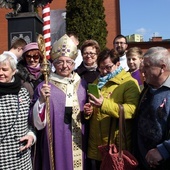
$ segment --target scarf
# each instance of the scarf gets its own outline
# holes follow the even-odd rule
[[[107,74],[107,75],[103,77],[99,77],[99,81],[97,86],[98,86],[99,89],[101,89],[110,79],[114,77],[122,71],[123,69],[120,65],[117,69],[112,72]]]
[[[15,94],[17,95],[19,92],[21,88],[21,82],[20,78],[16,75],[14,77],[14,82],[4,83],[0,82],[0,95]]]
[[[40,73],[41,69],[40,65],[39,63],[36,67],[32,67],[27,65],[28,66],[26,66],[30,73],[37,79]]]
[[[95,62],[92,66],[88,66],[83,62],[84,67],[89,71],[96,71],[97,67],[97,64]]]
[[[66,85],[67,89],[66,87],[66,107],[72,107],[73,105],[73,91],[75,87],[75,85],[79,80],[80,82],[80,78],[78,74],[74,72],[73,73],[70,77],[63,77],[59,75],[58,75],[55,73],[51,73],[49,77],[49,80],[53,80],[54,81],[59,82]]]

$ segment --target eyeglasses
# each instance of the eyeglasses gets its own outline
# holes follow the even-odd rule
[[[89,54],[92,58],[93,57],[97,54],[96,53],[92,53],[92,52],[89,53],[85,52],[84,54],[83,52],[83,56],[89,56]]]
[[[110,66],[108,65],[104,67],[99,67],[99,70],[103,70],[102,71],[104,70],[109,71],[111,71],[111,70],[114,65],[114,64]]]
[[[58,65],[59,66],[64,65],[65,62],[68,66],[72,66],[75,62],[72,60],[64,60],[66,61],[62,60],[57,60],[54,64]]]
[[[40,56],[38,55],[27,55],[25,56],[27,59],[31,59],[31,58],[35,59],[35,60],[40,58]]]
[[[128,44],[125,42],[115,42],[116,45],[121,44],[119,45]]]

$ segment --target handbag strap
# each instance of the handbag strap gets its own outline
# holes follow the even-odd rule
[[[124,108],[122,104],[118,104],[119,108],[119,156],[121,159],[122,155],[122,137],[124,133],[125,143],[126,149],[127,147],[127,140],[126,129],[126,125],[124,113]],[[109,131],[108,139],[107,148],[109,152],[110,143],[111,133],[111,131],[113,119],[111,116],[110,120]]]
[[[122,156],[122,136],[124,135],[126,150],[127,148],[127,140],[126,129],[126,125],[124,112],[124,108],[122,104],[118,104],[119,108],[119,155],[120,159]]]
[[[111,116],[110,121],[109,132],[108,139],[107,148],[109,152],[110,143],[111,133],[111,131],[113,119]]]

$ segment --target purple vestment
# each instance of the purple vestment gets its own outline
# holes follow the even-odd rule
[[[73,170],[73,166],[72,145],[72,139],[71,124],[65,124],[64,121],[66,95],[61,89],[57,88],[54,84],[50,83],[51,87],[50,106],[51,126],[52,124],[53,142],[54,158],[55,166],[55,170]],[[45,128],[37,132],[37,145],[35,164],[35,170],[50,170],[49,157],[48,146],[47,133],[47,129],[45,126]],[[86,102],[86,84],[84,81],[80,80],[79,84],[75,87],[77,87],[77,94],[80,108],[80,112],[83,112],[83,107]],[[84,162],[85,152],[85,135],[84,124],[82,120],[82,144],[83,160]],[[35,91],[34,100],[38,99],[42,83],[41,83]],[[82,118],[83,120],[83,116],[82,114]],[[84,167],[83,170],[85,169]]]

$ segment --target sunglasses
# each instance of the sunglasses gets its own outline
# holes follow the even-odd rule
[[[35,60],[40,58],[40,56],[38,55],[32,55],[34,56],[30,55],[29,55],[24,56],[28,59],[32,59],[31,58],[35,59]]]

